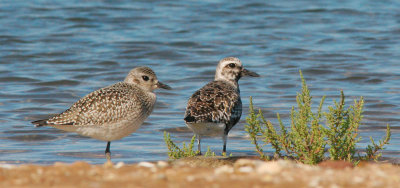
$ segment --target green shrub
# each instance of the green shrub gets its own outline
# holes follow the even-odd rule
[[[195,134],[192,138],[188,146],[185,142],[182,142],[182,147],[177,146],[173,141],[170,136],[170,134],[164,131],[164,140],[168,149],[168,155],[170,159],[176,159],[188,157],[198,156],[199,154],[199,152],[193,150],[195,141],[196,139]],[[212,151],[211,151],[210,147],[207,147],[207,150],[204,155],[206,157],[211,157],[218,156]],[[226,153],[223,153],[222,156],[226,156]],[[232,156],[232,154],[228,155],[231,156]]]
[[[387,125],[385,137],[381,140],[379,140],[379,144],[376,144],[371,136],[370,138],[372,145],[368,145],[366,149],[366,155],[364,156],[359,156],[360,159],[365,160],[372,160],[377,161],[380,156],[381,158],[382,153],[380,151],[384,149],[384,145],[390,144],[389,143],[389,142],[391,135],[390,127],[391,126]]]
[[[277,114],[280,130],[278,133],[270,121],[266,121],[260,109],[256,115],[253,107],[252,98],[250,98],[250,113],[246,119],[245,131],[250,135],[251,140],[262,159],[268,159],[263,150],[263,146],[270,144],[275,151],[273,156],[280,157],[289,157],[307,164],[315,164],[325,159],[326,150],[328,151],[330,159],[335,160],[345,160],[357,163],[359,159],[370,160],[377,160],[381,154],[379,151],[384,149],[384,145],[388,144],[390,139],[390,126],[387,126],[386,136],[376,144],[371,137],[372,145],[367,145],[366,155],[355,157],[356,152],[356,145],[361,139],[358,133],[358,129],[362,118],[362,113],[364,101],[362,96],[360,100],[355,100],[353,105],[345,110],[345,98],[342,90],[340,103],[335,102],[333,107],[329,106],[329,112],[321,112],[325,97],[322,98],[319,104],[317,112],[312,112],[312,99],[310,92],[300,70],[300,75],[302,83],[302,88],[301,93],[297,93],[296,102],[297,100],[297,108],[292,107],[291,112],[291,122],[290,129],[286,128],[283,124],[279,114]],[[260,145],[259,137],[264,144]],[[324,119],[325,125],[322,124]]]
[[[196,139],[195,134],[192,138],[189,144],[190,145],[186,145],[184,141],[182,144],[183,144],[182,148],[178,147],[172,140],[171,141],[170,134],[164,131],[164,140],[167,146],[168,150],[168,154],[169,158],[173,159],[177,159],[185,157],[190,157],[195,156],[199,153],[198,152],[193,150],[194,144],[194,143]]]
[[[208,145],[206,153],[203,155],[206,157],[212,157],[216,156],[215,152],[211,151],[210,147]],[[223,155],[226,155],[226,153],[223,153]]]

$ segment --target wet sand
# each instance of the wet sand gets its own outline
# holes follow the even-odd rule
[[[235,158],[191,158],[174,161],[143,162],[129,165],[121,163],[115,164],[93,165],[83,162],[76,162],[72,164],[58,163],[49,166],[25,164],[21,165],[0,165],[0,187],[121,187],[236,187],[329,187],[333,188],[340,187],[400,187],[400,166],[387,163],[361,163],[355,168],[349,163],[341,161],[327,161],[315,166],[300,164],[293,161],[283,160],[265,162],[253,159]]]

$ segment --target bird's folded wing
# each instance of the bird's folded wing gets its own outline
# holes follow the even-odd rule
[[[240,119],[242,106],[239,93],[233,88],[229,87],[224,87],[224,85],[215,81],[206,85],[202,88],[195,92],[191,97],[188,102],[185,114],[185,121],[189,123],[191,122],[195,123],[202,122],[209,122],[231,124],[235,124]]]
[[[129,116],[133,118],[132,116],[139,116],[139,113],[131,113],[136,111],[140,112],[144,106],[136,103],[141,103],[141,101],[138,97],[138,93],[140,90],[134,88],[130,85],[121,82],[95,91],[85,96],[75,103],[66,111],[47,120],[40,120],[33,123],[37,126],[46,125],[97,125],[116,122],[122,118]]]

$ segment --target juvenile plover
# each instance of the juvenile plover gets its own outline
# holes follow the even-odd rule
[[[200,89],[195,92],[190,98],[187,105],[184,120],[187,126],[196,134],[198,142],[198,150],[201,155],[201,148],[200,144],[202,136],[222,136],[223,140],[223,148],[222,152],[225,153],[226,149],[227,135],[230,130],[240,119],[242,112],[242,104],[240,96],[240,92],[238,82],[241,77],[246,76],[258,77],[259,75],[256,73],[248,70],[243,67],[241,61],[235,57],[228,57],[221,60],[220,61],[216,69],[215,80],[210,82]]]
[[[127,136],[136,131],[153,110],[156,100],[156,95],[152,91],[158,88],[171,89],[169,86],[159,82],[153,70],[147,67],[138,67],[131,70],[123,82],[119,82],[115,84],[97,90],[87,95],[76,102],[67,110],[48,119],[39,120],[31,122],[37,127],[44,126],[49,126],[71,132],[75,132],[81,135],[91,137],[100,140],[107,141],[105,153],[107,161],[111,161],[110,142]]]

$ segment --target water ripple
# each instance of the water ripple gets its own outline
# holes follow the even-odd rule
[[[117,161],[132,162],[167,159],[166,149],[163,143],[163,132],[168,131],[177,142],[186,141],[193,135],[185,126],[182,118],[187,100],[191,94],[214,77],[216,65],[221,58],[234,55],[241,59],[245,67],[258,72],[262,77],[241,79],[240,84],[244,110],[240,123],[232,130],[227,149],[238,155],[251,154],[253,149],[243,130],[244,119],[248,111],[248,97],[253,96],[255,106],[262,109],[266,118],[276,124],[276,113],[280,113],[284,122],[289,124],[291,107],[296,104],[296,92],[300,91],[301,84],[298,72],[301,68],[316,102],[323,96],[327,96],[326,105],[332,105],[334,100],[339,100],[340,89],[344,91],[350,104],[361,96],[365,97],[364,124],[360,127],[363,136],[372,136],[377,139],[384,135],[385,124],[390,123],[393,131],[391,144],[383,154],[387,158],[392,159],[400,156],[397,150],[399,143],[399,93],[398,81],[400,77],[399,56],[400,31],[397,27],[400,16],[399,2],[363,1],[363,7],[358,0],[313,2],[302,0],[293,2],[279,1],[273,2],[239,1],[227,3],[216,1],[120,1],[113,3],[106,1],[51,1],[35,0],[27,2],[9,1],[0,2],[0,81],[0,134],[2,139],[0,160],[12,163],[28,162],[45,164],[56,161],[70,162],[81,159],[96,163],[104,163],[104,143],[47,127],[35,128],[30,124],[32,120],[49,117],[51,113],[59,113],[66,109],[76,100],[94,90],[123,80],[131,68],[138,66],[149,66],[155,70],[159,79],[172,86],[174,90],[164,91],[155,91],[158,95],[156,108],[143,127],[130,136],[112,143]],[[207,138],[203,145],[220,151],[220,139]]]

